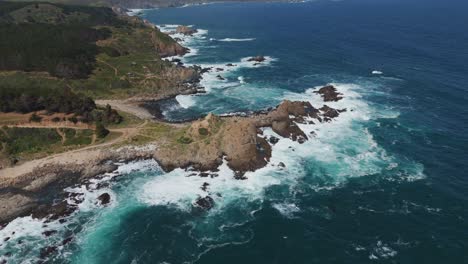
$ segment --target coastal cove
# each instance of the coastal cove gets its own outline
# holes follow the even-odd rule
[[[160,59],[146,60],[141,53],[120,65],[116,58],[98,55],[98,67],[131,80],[131,93],[121,88],[85,92],[101,107],[110,106],[121,114],[126,121],[109,127],[110,137],[94,144],[27,161],[0,170],[0,235],[0,263],[381,263],[463,263],[467,249],[468,183],[464,173],[468,144],[465,107],[467,90],[468,32],[462,28],[468,22],[460,10],[467,6],[462,3],[443,8],[453,17],[449,22],[438,11],[440,3],[431,1],[421,14],[417,3],[383,1],[379,4],[359,1],[318,1],[299,3],[222,3],[162,9],[132,10],[128,19],[137,26],[141,42],[146,45],[146,29],[157,25],[157,31],[147,36]],[[69,81],[74,89],[88,80]],[[89,80],[102,78],[94,70]]]

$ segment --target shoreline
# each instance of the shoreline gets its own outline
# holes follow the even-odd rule
[[[79,184],[83,184],[86,180],[115,171],[118,167],[115,163],[125,163],[145,159],[153,159],[166,173],[177,168],[194,170],[199,172],[216,171],[225,159],[228,163],[228,167],[234,171],[236,179],[240,180],[245,179],[244,173],[265,167],[269,162],[271,155],[271,146],[277,143],[279,138],[263,136],[262,128],[270,127],[279,137],[288,138],[301,144],[309,139],[297,124],[314,124],[314,120],[321,122],[329,122],[347,109],[334,109],[325,105],[321,108],[317,109],[307,102],[285,100],[278,107],[244,116],[228,116],[220,117],[210,114],[203,118],[181,124],[161,123],[174,128],[180,126],[187,131],[189,138],[205,138],[201,133],[202,129],[206,130],[214,141],[201,149],[191,143],[183,150],[178,147],[163,144],[164,138],[154,140],[142,146],[137,146],[124,140],[131,138],[132,134],[138,135],[138,128],[134,128],[126,134],[112,141],[31,161],[12,167],[0,170],[0,199],[2,203],[0,210],[0,224],[8,222],[18,217],[36,214],[34,208],[41,207],[41,217],[46,217],[54,210],[53,201],[42,201],[38,198],[45,194],[51,195],[50,188],[55,189],[52,193],[54,200],[64,200],[66,193],[63,189]],[[322,95],[325,102],[343,99],[333,86],[326,86],[315,92]],[[119,142],[125,143],[120,147],[114,147]],[[147,119],[140,127],[144,127],[148,123]]]
[[[278,138],[264,136],[261,129],[269,127],[280,136],[301,143],[309,139],[296,123],[314,123],[305,119],[330,120],[339,114],[340,110],[332,109],[316,109],[310,103],[284,100],[280,105],[263,110],[240,113],[229,113],[218,117],[210,114],[187,121],[172,122],[161,116],[156,116],[140,104],[151,102],[155,103],[172,99],[179,95],[183,95],[201,93],[198,84],[203,77],[203,73],[211,70],[191,65],[198,74],[197,80],[167,94],[160,95],[153,100],[147,98],[135,97],[125,100],[96,100],[96,104],[109,104],[116,109],[129,113],[146,121],[137,127],[124,129],[122,136],[109,142],[58,154],[0,170],[0,200],[4,203],[0,210],[0,223],[5,223],[22,216],[31,215],[36,207],[42,208],[42,217],[47,217],[49,211],[54,210],[53,201],[45,202],[37,198],[52,188],[55,199],[64,200],[65,188],[116,170],[116,163],[129,162],[141,159],[154,159],[165,172],[179,168],[186,169],[190,168],[199,171],[216,171],[225,159],[228,163],[228,167],[235,172],[235,178],[240,180],[245,179],[244,173],[266,167],[271,156],[271,147]],[[168,138],[151,138],[150,142],[141,147],[125,141],[139,135],[139,129],[144,129],[149,120],[153,124],[160,124],[177,129],[182,129],[184,135],[175,139],[184,146],[163,145]],[[334,87],[328,86],[327,90],[321,94],[327,102],[326,94],[332,102],[342,99]],[[212,141],[201,148],[197,145],[191,144],[192,140],[203,141],[207,137]],[[123,147],[115,148],[116,143],[124,143]],[[149,26],[156,26],[148,22]]]

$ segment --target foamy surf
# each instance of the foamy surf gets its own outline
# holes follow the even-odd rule
[[[376,75],[381,75],[384,73],[381,71],[375,70],[371,72],[373,73],[371,74]]]
[[[225,38],[221,39],[212,39],[215,40],[223,42],[242,42],[253,41],[256,39],[254,38]]]

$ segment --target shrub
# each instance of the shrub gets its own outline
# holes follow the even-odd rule
[[[103,138],[107,136],[109,134],[109,130],[105,128],[103,124],[99,122],[96,123],[96,128],[95,132],[97,137],[99,138]]]
[[[182,136],[178,138],[177,141],[182,144],[190,144],[192,141],[192,139],[188,137]]]
[[[35,113],[34,113],[30,116],[29,121],[32,122],[40,122],[42,121],[42,117],[39,116]]]
[[[71,116],[73,117],[68,118],[68,121],[73,122],[71,123],[75,124],[79,121],[78,120],[75,116]]]
[[[201,127],[203,128],[199,128],[198,130],[199,134],[205,136],[209,134],[209,133],[208,129]]]

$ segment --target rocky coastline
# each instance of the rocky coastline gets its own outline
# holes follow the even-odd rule
[[[210,171],[216,171],[219,165],[226,159],[228,165],[235,173],[235,178],[240,180],[245,179],[245,172],[254,171],[265,166],[271,157],[271,146],[277,142],[279,138],[263,136],[262,129],[268,127],[281,137],[288,138],[302,144],[314,135],[307,135],[299,128],[298,124],[313,124],[317,122],[330,122],[346,109],[334,109],[326,105],[317,109],[308,102],[294,101],[285,100],[275,108],[245,116],[233,116],[221,117],[210,114],[203,118],[191,122],[189,126],[187,136],[194,139],[210,136],[211,142],[201,147],[195,144],[187,144],[183,150],[163,145],[159,146],[157,140],[153,145],[145,147],[128,146],[117,149],[110,148],[95,151],[89,158],[77,163],[73,162],[73,156],[69,157],[71,162],[56,162],[52,160],[30,172],[10,180],[0,182],[0,199],[3,203],[0,207],[0,223],[5,223],[17,217],[31,215],[38,218],[50,217],[54,218],[70,215],[75,210],[61,203],[53,205],[53,201],[66,198],[68,194],[62,190],[68,187],[79,184],[84,184],[91,178],[115,171],[118,167],[117,163],[123,163],[143,159],[155,159],[164,171],[170,171],[176,168],[183,168],[206,173]],[[333,86],[327,86],[316,91],[331,101],[336,101],[342,98]]]
[[[264,136],[262,130],[270,127],[278,136],[296,141],[301,144],[308,140],[311,136],[302,131],[298,124],[313,124],[317,122],[330,122],[346,109],[334,109],[326,105],[317,109],[308,102],[285,100],[276,107],[261,111],[222,116],[209,114],[205,117],[183,123],[187,127],[185,136],[178,139],[182,141],[184,147],[174,147],[174,145],[160,144],[157,139],[143,147],[128,145],[119,148],[109,147],[74,153],[64,159],[51,158],[35,165],[30,171],[11,177],[0,174],[0,228],[17,217],[30,216],[47,221],[62,219],[72,214],[77,208],[76,203],[80,203],[80,197],[65,191],[67,187],[86,184],[93,178],[98,178],[107,173],[115,172],[120,164],[138,160],[155,159],[164,171],[170,171],[179,168],[196,171],[200,177],[216,177],[216,172],[224,160],[235,173],[235,178],[239,180],[246,179],[245,173],[259,169],[267,165],[272,155],[272,146],[278,142],[279,138]],[[172,84],[177,84],[170,89],[159,91],[157,95],[147,95],[128,99],[137,104],[146,104],[150,101],[155,108],[146,107],[158,122],[168,122],[154,103],[173,98],[181,94],[204,93],[204,89],[198,85],[204,72],[215,70],[219,73],[222,69],[203,68],[196,66],[185,67],[181,62],[174,59],[166,62],[174,65],[161,74]],[[164,45],[164,40],[159,39],[163,34],[155,34],[151,36],[156,50],[161,57],[182,56],[190,50],[178,44]],[[317,90],[325,102],[335,102],[344,98],[333,86],[329,85]],[[206,210],[214,206],[214,201],[209,195],[194,202],[194,206]],[[197,31],[188,27],[178,27],[175,32],[189,36]],[[102,194],[97,202],[104,206],[112,202],[108,194]],[[253,63],[263,63],[266,57],[256,56],[247,60]],[[53,253],[54,249],[44,249],[44,256]],[[159,28],[146,21],[147,26],[153,27],[160,33]],[[76,204],[68,204],[66,199],[74,200]],[[198,142],[205,142],[201,146]]]

